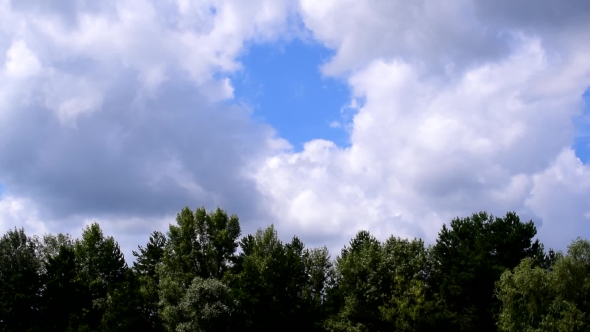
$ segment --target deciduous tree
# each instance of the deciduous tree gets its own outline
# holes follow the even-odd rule
[[[83,297],[89,301],[83,306],[83,320],[81,329],[98,330],[107,306],[107,297],[108,291],[117,288],[119,283],[123,282],[127,266],[124,257],[117,242],[111,236],[105,237],[97,222],[85,227],[82,233],[82,238],[75,241],[74,248],[76,260],[78,267],[77,282],[83,285],[85,293]]]
[[[537,239],[533,243],[533,238],[536,234],[536,229],[532,221],[522,223],[516,214],[511,212],[502,218],[492,216],[484,212],[480,212],[469,217],[453,219],[449,226],[444,225],[432,249],[434,285],[453,315],[453,329],[457,331],[495,331],[497,315],[501,305],[494,296],[494,285],[504,271],[515,267],[524,257],[538,257],[541,246]]]
[[[36,253],[37,247],[36,242],[29,238],[22,228],[10,230],[0,238],[0,331],[33,331],[39,319],[38,312],[39,307],[40,283],[39,273],[41,265]]]
[[[182,332],[216,332],[229,331],[231,325],[230,318],[235,306],[231,298],[229,289],[222,281],[210,278],[206,279],[195,277],[187,289],[183,289],[179,292],[179,288],[175,281],[171,279],[164,279],[161,292],[162,300],[162,308],[161,313],[163,321],[167,331]],[[174,301],[168,301],[172,297]]]
[[[501,277],[497,285],[497,295],[502,303],[502,310],[499,316],[498,325],[502,331],[557,331],[561,332],[572,331],[587,331],[590,327],[590,273],[590,244],[587,240],[577,239],[568,248],[568,253],[564,256],[558,254],[555,262],[551,269],[544,269],[538,266],[534,260],[529,258],[525,259],[512,271],[506,271]]]

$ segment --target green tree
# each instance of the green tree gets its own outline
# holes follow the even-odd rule
[[[49,254],[45,257],[46,261],[45,273],[42,277],[44,285],[42,295],[40,312],[42,317],[41,320],[44,331],[50,331],[61,332],[74,330],[80,323],[82,316],[82,308],[85,302],[84,297],[88,295],[84,292],[83,287],[77,278],[78,271],[73,247],[66,244],[60,246],[57,255]]]
[[[515,267],[524,257],[538,257],[542,247],[538,241],[533,242],[532,238],[536,235],[536,229],[532,221],[523,223],[515,213],[509,212],[504,218],[495,217],[484,212],[481,212],[466,218],[457,218],[451,221],[450,227],[444,225],[432,250],[432,281],[453,316],[452,322],[454,331],[495,331],[497,314],[499,313],[500,303],[494,296],[494,285],[504,271]]]
[[[388,296],[379,308],[383,319],[393,325],[396,331],[420,331],[441,330],[439,316],[444,316],[443,308],[438,298],[429,287],[427,277],[429,266],[428,253],[422,240],[418,239],[411,240],[391,237],[382,245],[383,255],[383,260],[379,268],[380,273],[384,276],[382,283],[384,287],[382,291]]]
[[[61,251],[61,247],[65,246],[65,247],[69,248],[73,248],[74,241],[69,234],[60,233],[56,235],[50,234],[44,234],[41,242],[40,240],[37,246],[37,251],[41,261],[46,262],[50,258],[57,256]]]
[[[497,285],[497,295],[502,303],[502,309],[499,316],[498,325],[502,331],[536,331],[540,332],[551,331],[565,332],[586,331],[590,329],[590,301],[590,244],[587,240],[577,239],[568,248],[567,255],[556,254],[555,262],[551,269],[544,269],[538,266],[534,260],[529,258],[525,259],[512,271],[506,271],[501,277]]]
[[[154,279],[157,277],[156,272],[156,267],[162,260],[165,250],[167,241],[165,235],[159,231],[155,231],[151,234],[146,247],[138,246],[139,252],[133,251],[132,252],[136,259],[132,268],[137,272],[138,275],[147,276]]]
[[[234,215],[228,216],[226,212],[218,208],[214,211],[209,213],[204,208],[200,208],[193,212],[185,207],[177,216],[175,225],[170,225],[162,261],[156,268],[156,279],[159,284],[158,289],[158,295],[160,300],[159,313],[167,329],[175,332],[179,327],[175,325],[185,322],[186,318],[178,308],[182,307],[184,297],[196,278],[221,280],[226,273],[230,270],[237,260],[236,252],[239,237],[241,232],[238,217]]]
[[[119,283],[123,282],[127,268],[126,262],[118,244],[111,236],[105,237],[100,227],[96,222],[84,228],[81,239],[76,240],[74,246],[75,256],[78,268],[77,281],[84,287],[85,295],[82,297],[88,301],[83,305],[83,322],[80,329],[98,330],[101,323],[103,314],[107,308],[107,295],[110,289],[116,289]]]
[[[131,269],[125,270],[123,280],[117,283],[115,287],[109,287],[104,305],[104,312],[101,319],[99,331],[109,332],[142,331],[149,331],[153,328],[151,322],[144,316],[142,311],[143,299],[140,293],[140,288],[139,279]]]
[[[306,290],[306,296],[310,298],[315,303],[320,304],[326,300],[328,284],[333,276],[333,266],[328,249],[325,246],[320,248],[311,248],[313,249],[306,248],[303,252],[303,257],[302,255],[305,270],[305,274],[309,279],[309,286]]]
[[[161,325],[161,321],[158,315],[158,307],[160,299],[158,294],[159,284],[159,277],[157,273],[157,265],[161,263],[163,258],[167,242],[165,235],[159,231],[155,231],[151,234],[146,247],[138,246],[139,252],[134,251],[132,252],[136,259],[134,263],[133,268],[138,278],[139,284],[139,292],[142,299],[141,307],[145,318],[149,323],[151,330],[158,331],[162,329]]]
[[[302,257],[307,284],[303,291],[303,298],[308,307],[308,312],[306,315],[312,323],[307,326],[313,325],[313,329],[318,331],[323,330],[323,323],[330,313],[327,307],[328,293],[330,286],[334,280],[334,267],[328,250],[325,246],[320,248],[304,249]]]
[[[237,314],[236,327],[243,331],[290,330],[304,331],[314,329],[315,324],[313,316],[309,314],[313,301],[310,295],[310,283],[306,271],[306,266],[303,258],[304,252],[304,245],[296,236],[290,243],[284,244],[280,241],[273,225],[264,230],[258,230],[255,235],[249,235],[243,238],[241,242],[242,253],[240,257],[238,272],[230,278],[233,296],[238,302],[239,306]]]
[[[173,278],[164,278],[161,287],[162,308],[161,315],[167,331],[184,332],[192,332],[229,331],[230,325],[230,320],[234,305],[231,299],[229,289],[222,281],[210,278],[206,279],[195,277],[188,288],[185,291]]]
[[[218,208],[213,212],[207,213],[205,208],[199,208],[193,213],[189,208],[185,208],[178,214],[176,219],[177,225],[170,225],[168,235],[168,244],[162,260],[167,269],[175,272],[177,277],[181,278],[185,285],[190,284],[195,276],[203,278],[212,278],[221,279],[226,271],[232,266],[236,258],[235,253],[238,246],[238,239],[241,233],[238,216],[228,216],[226,212]]]
[[[343,248],[340,256],[336,257],[336,289],[331,290],[331,295],[339,300],[337,313],[327,321],[326,327],[331,331],[381,331],[390,327],[381,317],[379,307],[387,300],[387,296],[380,287],[374,287],[380,284],[383,277],[379,272],[379,268],[382,263],[382,252],[381,243],[367,231],[361,231],[350,241],[350,245]]]
[[[40,263],[36,254],[37,247],[36,242],[26,236],[23,228],[8,231],[0,240],[0,331],[32,331],[39,320],[38,314],[40,287],[41,286],[39,277]]]
[[[382,243],[366,231],[361,231],[351,241],[350,246],[344,248],[341,255],[336,259],[337,277],[337,291],[334,295],[340,297],[340,307],[337,313],[328,320],[326,326],[330,331],[422,331],[433,328],[432,315],[438,309],[428,289],[426,281],[426,272],[428,268],[427,252],[421,240],[409,240],[393,237]]]

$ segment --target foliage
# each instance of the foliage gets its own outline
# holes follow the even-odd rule
[[[367,231],[361,231],[351,242],[349,247],[345,247],[336,262],[338,272],[337,283],[338,290],[341,294],[341,309],[327,321],[327,329],[334,331],[421,331],[429,328],[431,323],[428,315],[438,303],[429,296],[426,282],[427,260],[427,252],[421,240],[408,240],[390,237],[385,243],[381,243]]]
[[[239,272],[229,281],[232,286],[233,295],[239,304],[237,320],[241,330],[247,331],[276,330],[313,330],[315,326],[314,317],[311,313],[314,303],[314,296],[320,297],[324,287],[318,284],[322,278],[321,265],[314,265],[309,259],[307,267],[304,259],[305,251],[303,243],[295,236],[290,243],[284,244],[279,239],[276,231],[272,225],[264,230],[259,230],[253,235],[249,235],[242,239],[241,246],[243,252],[240,257],[239,266]],[[313,271],[316,283],[313,289],[307,271]],[[312,254],[307,252],[312,255],[321,263],[321,254]]]
[[[38,320],[37,310],[41,283],[39,275],[40,263],[36,254],[37,246],[34,240],[26,236],[23,228],[8,231],[0,240],[0,331],[34,331],[34,322]]]
[[[187,317],[186,307],[189,299],[184,298],[186,294],[202,291],[201,286],[218,286],[200,280],[216,279],[220,280],[236,262],[237,258],[235,254],[238,244],[238,238],[241,232],[238,218],[234,215],[230,216],[223,210],[219,208],[212,212],[207,213],[206,208],[200,208],[193,212],[185,207],[177,216],[175,225],[170,225],[165,242],[157,233],[153,237],[153,245],[140,255],[142,259],[137,267],[138,271],[145,270],[144,275],[149,276],[153,263],[147,264],[150,260],[154,262],[161,258],[161,263],[156,264],[155,273],[152,284],[158,289],[159,305],[158,312],[166,329],[170,331],[176,331],[186,329],[190,326],[207,329],[210,323],[214,320],[212,316]],[[206,288],[213,292],[222,291],[221,288]],[[159,252],[164,244],[166,249]],[[148,253],[154,257],[149,258]]]
[[[156,278],[156,265],[161,262],[163,256],[165,251],[167,241],[165,235],[158,231],[154,231],[151,235],[145,248],[141,246],[138,246],[139,253],[135,251],[131,251],[136,258],[133,267],[137,274],[143,276],[147,276],[151,278]]]
[[[238,218],[218,208],[209,213],[202,207],[194,211],[184,207],[166,233],[153,231],[144,247],[138,245],[132,269],[128,268],[118,243],[110,236],[105,236],[96,222],[85,227],[79,240],[64,234],[28,237],[22,229],[9,230],[0,240],[0,331],[264,331],[275,330],[298,331],[497,331],[587,331],[590,327],[590,242],[580,239],[573,242],[566,255],[552,250],[545,252],[543,245],[533,238],[537,230],[532,222],[522,222],[514,212],[500,218],[481,212],[466,218],[456,218],[442,228],[435,244],[427,248],[421,239],[404,239],[392,236],[382,242],[367,231],[360,231],[333,261],[326,247],[307,248],[297,236],[283,243],[273,225],[239,239],[241,230]]]
[[[343,248],[340,256],[336,258],[337,280],[338,293],[343,294],[340,300],[343,301],[337,315],[327,322],[327,330],[340,331],[366,331],[371,330],[376,331],[386,328],[386,324],[381,318],[379,307],[384,301],[385,294],[379,288],[382,276],[378,268],[382,261],[381,243],[367,231],[360,231],[351,241],[349,247]]]
[[[118,244],[113,237],[105,237],[97,222],[85,227],[82,233],[82,238],[75,241],[74,248],[75,257],[77,264],[77,270],[76,282],[83,286],[82,302],[82,320],[80,329],[85,330],[97,330],[101,323],[103,315],[107,308],[107,295],[110,290],[116,288],[120,282],[124,281],[125,272],[127,268],[123,255]]]
[[[139,295],[142,300],[140,305],[144,319],[147,321],[151,330],[161,330],[161,321],[158,315],[158,308],[160,300],[158,292],[160,282],[157,272],[157,267],[161,262],[164,255],[167,242],[165,235],[159,231],[155,231],[151,234],[146,247],[138,246],[139,252],[134,251],[132,252],[136,259],[134,263],[133,268],[137,276],[139,284]]]
[[[179,292],[180,287],[172,279],[164,279],[161,292],[162,304],[162,318],[167,331],[184,332],[188,332],[229,331],[230,324],[229,323],[234,305],[230,297],[229,288],[221,281],[214,279],[203,279],[199,277],[195,277],[188,288],[184,292]],[[173,301],[169,300],[173,297]]]
[[[328,250],[325,246],[320,248],[306,248],[303,250],[302,257],[304,269],[304,273],[306,280],[302,295],[303,299],[307,305],[308,310],[307,317],[309,321],[308,328],[312,330],[323,330],[323,323],[330,312],[327,305],[329,298],[328,293],[335,280],[335,270]]]
[[[104,312],[101,319],[99,330],[112,332],[137,331],[148,331],[152,329],[151,322],[144,318],[141,308],[143,300],[140,294],[139,279],[131,269],[127,269],[124,273],[123,279],[113,287],[109,288],[104,304]]]
[[[178,214],[176,219],[177,225],[170,225],[168,235],[168,241],[163,260],[164,265],[176,274],[187,287],[196,275],[202,278],[215,278],[220,279],[231,266],[235,259],[235,253],[238,246],[237,240],[241,233],[238,216],[228,216],[226,212],[218,208],[213,213],[207,213],[205,208],[199,208],[193,213],[189,208],[185,208]]]
[[[60,246],[59,251],[56,255],[52,254],[47,256],[46,267],[46,273],[42,276],[44,287],[42,294],[41,306],[40,311],[45,332],[46,331],[65,331],[72,330],[81,323],[82,308],[84,304],[84,298],[86,295],[82,284],[77,278],[78,271],[73,247],[66,244]]]
[[[538,257],[542,248],[538,241],[533,242],[532,238],[536,235],[536,229],[532,221],[523,223],[515,213],[509,212],[504,218],[495,217],[482,211],[467,218],[457,218],[450,222],[450,227],[444,225],[432,250],[433,268],[433,286],[447,305],[453,316],[452,323],[454,331],[496,331],[496,318],[501,304],[494,296],[494,285],[504,271],[515,267],[525,257]]]
[[[512,271],[506,271],[501,277],[497,285],[498,297],[502,302],[502,310],[499,316],[499,328],[504,331],[585,331],[590,329],[590,304],[588,300],[590,296],[590,242],[578,238],[569,246],[566,256],[560,255],[550,270],[536,266],[532,259],[525,259]]]
[[[48,260],[57,256],[60,252],[62,245],[68,248],[72,248],[74,243],[72,237],[68,234],[64,234],[60,233],[56,235],[51,234],[47,234],[43,235],[42,240],[36,237],[32,238],[36,245],[36,250],[38,259],[40,262],[40,272],[41,274],[45,273],[45,269],[48,264]]]

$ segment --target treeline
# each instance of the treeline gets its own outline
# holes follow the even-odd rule
[[[166,233],[153,232],[146,244],[134,251],[135,261],[129,268],[114,237],[104,235],[97,223],[84,228],[81,238],[76,239],[64,234],[30,237],[21,229],[10,230],[0,238],[0,331],[362,331],[588,331],[590,327],[590,242],[580,239],[575,240],[565,253],[544,250],[543,246],[535,237],[536,229],[532,221],[522,222],[514,212],[499,218],[482,212],[465,218],[457,218],[441,228],[435,244],[427,247],[421,239],[410,240],[392,237],[382,242],[368,232],[360,231],[333,261],[326,248],[307,248],[297,236],[287,243],[280,241],[273,226],[242,237],[238,217],[219,209],[208,212],[203,208],[194,211],[184,208]]]

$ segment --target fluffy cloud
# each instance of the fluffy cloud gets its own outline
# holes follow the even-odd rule
[[[285,23],[291,12],[290,3],[281,1],[219,2],[165,1],[47,2],[1,0],[0,6],[0,181],[6,189],[0,201],[0,229],[23,225],[33,233],[77,230],[93,219],[102,222],[104,228],[129,239],[141,235],[143,239],[123,244],[128,252],[131,245],[143,242],[150,231],[163,228],[183,206],[219,205],[251,221],[262,215],[255,185],[242,174],[278,148],[284,148],[287,143],[275,137],[274,130],[267,125],[252,120],[247,107],[230,103],[233,89],[227,75],[241,67],[236,60],[247,43],[277,39],[291,32]]]
[[[424,237],[433,242],[442,223],[482,209],[501,215],[511,209],[537,222],[541,239],[551,246],[562,248],[578,235],[589,236],[590,190],[586,184],[590,168],[579,161],[571,149],[576,129],[571,119],[583,111],[582,95],[590,83],[590,62],[587,57],[590,26],[590,13],[586,5],[567,7],[555,14],[556,2],[546,1],[529,15],[516,16],[513,6],[526,13],[527,1],[496,4],[489,8],[469,1],[435,2],[349,2],[345,5],[335,1],[316,2],[302,0],[301,7],[303,20],[318,40],[335,49],[335,57],[323,66],[324,74],[345,77],[353,91],[351,105],[360,105],[352,122],[347,124],[351,137],[351,147],[340,148],[324,140],[309,141],[301,152],[288,151],[268,159],[255,176],[268,204],[277,216],[286,216],[283,227],[319,240],[333,239],[333,247],[339,247],[359,229],[369,229],[381,238],[391,235]],[[543,18],[554,16],[564,24],[547,24]]]
[[[575,237],[580,236],[587,238],[590,234],[590,199],[588,199],[590,192],[590,167],[580,163],[571,150],[566,150],[555,158],[554,162],[545,170],[532,176],[532,186],[530,194],[525,203],[543,222],[540,228],[540,235],[545,242],[552,246],[561,248]]]
[[[560,249],[577,235],[590,236],[587,224],[590,213],[588,166],[579,162],[571,148],[576,130],[571,118],[580,115],[584,106],[581,95],[590,84],[590,8],[585,1],[446,1],[184,1],[155,1],[49,2],[0,0],[0,181],[6,188],[0,200],[0,229],[22,224],[36,232],[74,230],[96,219],[129,247],[144,241],[148,231],[163,228],[183,205],[221,206],[241,216],[247,232],[274,221],[283,237],[298,234],[311,245],[328,243],[331,249],[339,248],[362,227],[380,236],[419,236],[432,241],[444,221],[484,209],[500,215],[510,209],[538,222],[541,240]],[[249,44],[299,36],[302,23],[314,39],[335,51],[335,56],[322,66],[322,73],[344,79],[352,89],[350,107],[357,109],[352,121],[340,124],[350,131],[350,146],[344,149],[326,140],[312,140],[296,153],[268,125],[253,121],[247,107],[233,103],[233,88],[228,74],[240,69],[238,58]]]
[[[28,202],[24,199],[20,199],[12,197],[3,197],[0,201],[0,228],[2,231],[13,228],[17,225],[20,227],[25,227],[27,231],[36,234],[43,234],[48,232],[48,226],[40,220],[37,211],[32,211],[26,208],[34,203]]]
[[[431,70],[437,70],[468,66],[480,61],[493,60],[503,56],[509,51],[507,43],[509,39],[490,30],[475,17],[475,4],[470,0],[430,1],[421,0],[409,2],[401,0],[360,2],[352,0],[341,1],[331,0],[323,1],[301,0],[300,5],[303,20],[317,39],[336,50],[336,56],[323,69],[325,73],[332,75],[344,74],[367,65],[377,58],[403,57],[409,61],[417,62]]]

